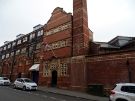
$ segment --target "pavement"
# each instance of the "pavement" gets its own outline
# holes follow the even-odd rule
[[[68,90],[61,89],[52,87],[41,86],[37,88],[41,91],[53,93],[64,95],[69,96],[81,98],[95,101],[109,101],[109,98],[107,97],[103,97],[91,95],[87,93],[83,92],[72,91]]]

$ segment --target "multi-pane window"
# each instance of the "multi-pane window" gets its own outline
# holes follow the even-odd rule
[[[48,76],[49,75],[49,71],[45,66],[44,71],[45,76]]]
[[[11,44],[10,45],[9,43],[8,48],[11,48]]]
[[[11,52],[11,56],[14,56],[14,52]]]
[[[6,58],[5,57],[5,55],[2,55],[2,59]]]
[[[66,63],[61,63],[60,65],[61,71],[61,75],[67,75],[67,69],[68,67]]]
[[[26,37],[24,37],[23,40],[23,42],[26,42],[28,38]]]
[[[41,43],[39,43],[36,45],[36,49],[42,48],[41,47]]]
[[[13,41],[12,46],[15,46],[16,44],[16,42],[14,42]]]
[[[6,50],[6,46],[4,46],[3,50]]]
[[[33,52],[33,46],[30,46],[29,49],[29,56],[32,56]]]
[[[18,40],[17,45],[21,44],[21,40],[22,39]]]
[[[37,37],[38,36],[44,35],[43,34],[43,30],[42,30],[38,31]]]
[[[6,53],[6,58],[10,57],[9,56],[9,52],[7,55]]]
[[[0,46],[0,51],[2,51],[2,48]]]
[[[47,63],[45,63],[44,70],[44,74],[45,76],[49,76],[49,70],[50,72],[49,68],[49,64]]]
[[[17,50],[16,53],[16,55],[20,54],[20,50]]]
[[[22,54],[26,53],[26,48],[22,48],[21,52]]]
[[[30,40],[34,38],[35,38],[35,33],[31,33],[33,34],[30,34]]]

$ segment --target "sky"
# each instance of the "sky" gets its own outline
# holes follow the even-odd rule
[[[51,14],[56,7],[60,7],[62,8],[67,12],[73,12],[73,8],[72,3],[73,5],[73,0],[0,0],[0,46],[4,44],[5,41],[11,41],[15,40],[17,34],[27,34],[33,30],[33,27],[39,24],[45,25],[47,22],[51,16]],[[126,36],[135,37],[135,0],[87,0],[88,16],[88,20],[89,28],[93,31],[93,35],[94,41],[105,42],[107,42],[117,36]]]

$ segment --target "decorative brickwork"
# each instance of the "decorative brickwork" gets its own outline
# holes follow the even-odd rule
[[[88,24],[87,8],[87,4],[86,0],[73,0],[73,55],[75,56],[79,55],[83,55],[87,53],[88,53],[89,40],[90,42],[92,39],[92,33],[89,31]]]

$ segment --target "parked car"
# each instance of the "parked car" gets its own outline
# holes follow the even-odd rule
[[[6,77],[0,77],[0,85],[10,85],[10,80]]]
[[[112,90],[111,91],[110,97],[110,101],[135,101],[135,83],[118,83],[120,84],[116,84],[115,88]]]
[[[21,88],[23,90],[37,90],[37,84],[35,82],[28,78],[18,78],[14,81],[13,86],[15,88]]]

